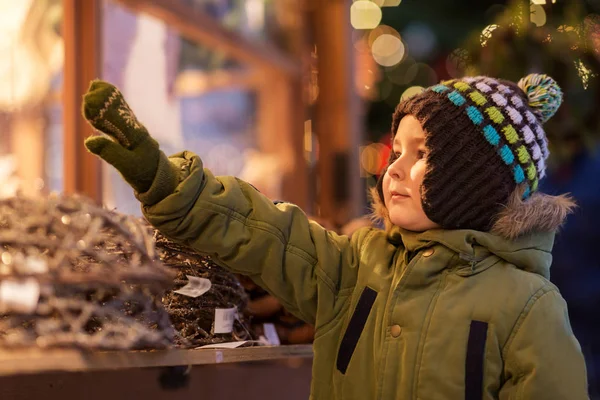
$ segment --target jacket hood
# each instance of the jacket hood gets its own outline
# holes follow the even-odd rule
[[[419,233],[405,230],[392,224],[386,207],[375,188],[371,192],[373,200],[373,218],[383,222],[390,241],[404,245],[410,252],[439,243],[456,252],[465,264],[470,264],[471,273],[475,273],[479,270],[491,266],[490,261],[495,261],[488,256],[493,255],[514,265],[523,270],[549,278],[552,258],[551,251],[553,246],[555,234],[576,204],[567,196],[551,196],[536,192],[528,201],[522,201],[518,191],[513,195],[508,205],[502,210],[490,232],[483,232],[472,230],[451,230],[435,229]]]

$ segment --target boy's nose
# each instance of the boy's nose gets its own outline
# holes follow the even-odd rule
[[[388,170],[388,172],[392,178],[399,180],[403,180],[404,179],[406,175],[403,168],[400,164],[401,164],[401,160],[397,158],[390,166]]]

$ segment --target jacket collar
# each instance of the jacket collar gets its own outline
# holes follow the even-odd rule
[[[460,275],[472,275],[480,272],[503,260],[524,270],[549,278],[552,258],[551,253],[555,236],[553,232],[546,232],[522,236],[511,240],[489,233],[471,230],[451,230],[435,229],[424,232],[413,232],[394,226],[388,230],[388,240],[397,246],[401,246],[409,253],[416,253],[430,247],[441,245],[451,253],[448,262],[447,268],[456,268]]]

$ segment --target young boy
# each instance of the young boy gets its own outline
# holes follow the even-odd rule
[[[336,235],[309,221],[298,207],[284,203],[274,204],[248,184],[233,177],[214,177],[197,156],[186,151],[167,158],[131,111],[119,91],[109,83],[94,81],[84,99],[84,114],[93,126],[110,137],[96,136],[86,139],[87,148],[117,168],[134,189],[146,218],[164,234],[210,256],[226,268],[249,277],[280,299],[284,307],[315,326],[312,399],[587,399],[585,360],[570,327],[566,305],[556,287],[548,281],[554,233],[574,205],[568,197],[551,197],[537,192],[538,181],[543,177],[548,150],[542,123],[553,115],[562,101],[562,93],[551,77],[531,74],[517,84],[479,76],[445,82],[400,103],[394,117],[392,158],[373,195],[377,214],[385,220],[387,229],[363,228],[349,237]]]

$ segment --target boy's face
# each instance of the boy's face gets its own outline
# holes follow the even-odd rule
[[[411,115],[407,115],[401,121],[395,136],[392,150],[394,155],[383,179],[384,202],[388,210],[391,222],[395,225],[408,230],[420,232],[440,227],[428,218],[422,208],[421,187],[427,168],[427,150],[425,146],[425,134],[419,121]]]

